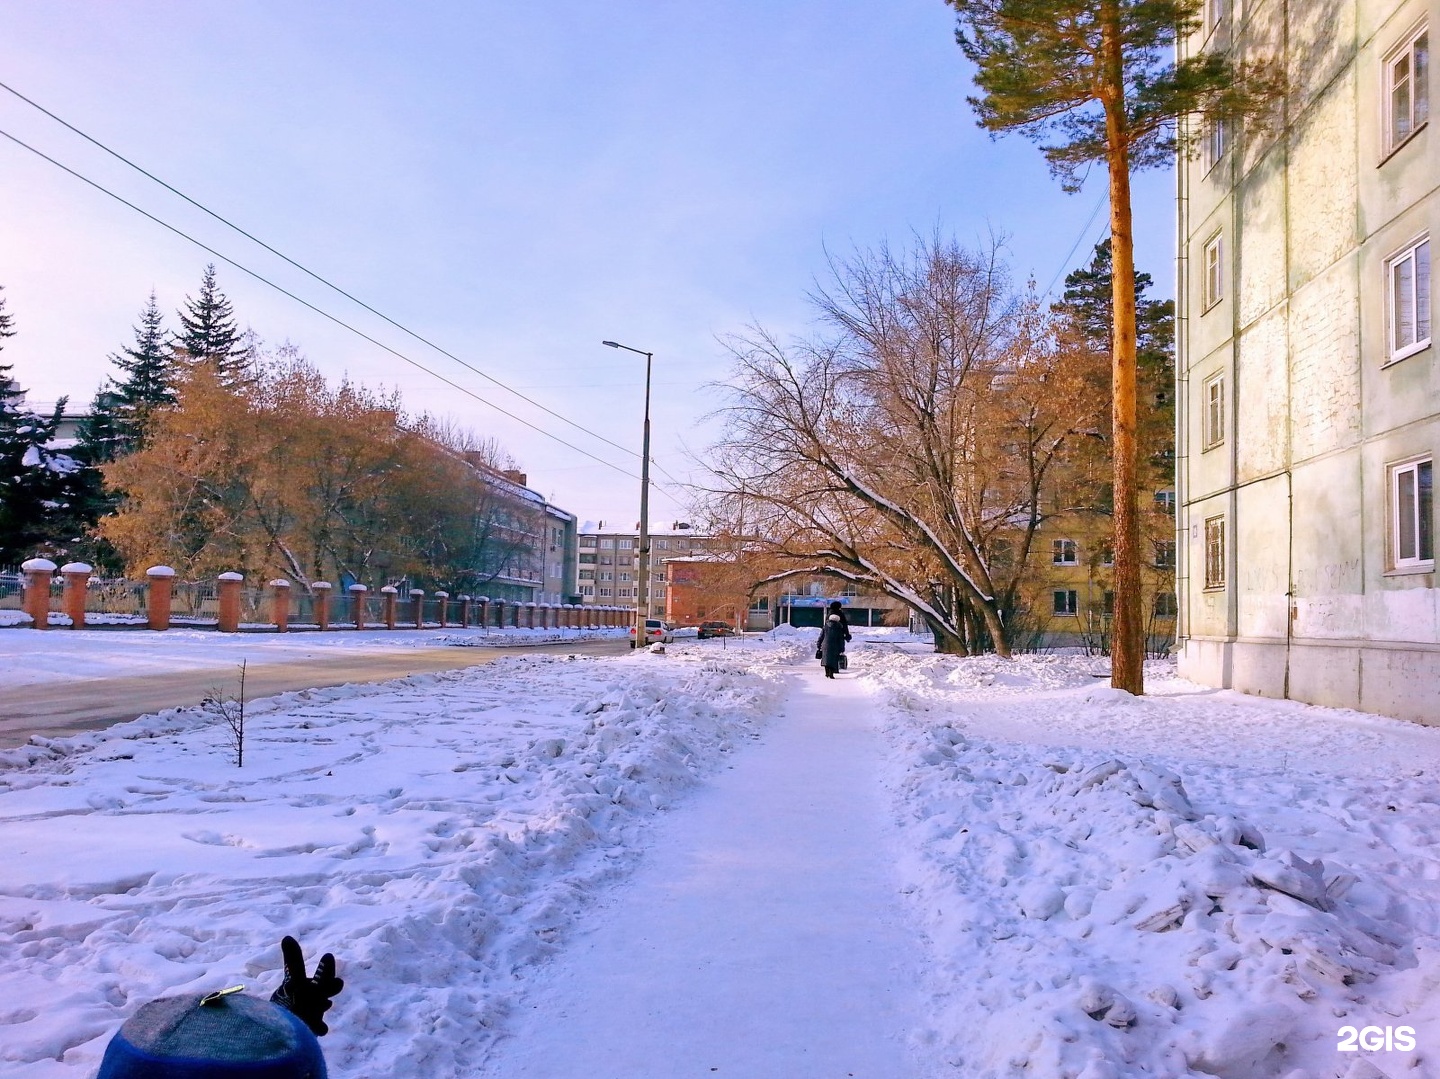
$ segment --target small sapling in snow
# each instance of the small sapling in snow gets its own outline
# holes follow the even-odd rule
[[[245,728],[245,691],[246,661],[241,660],[238,695],[231,695],[216,687],[201,703],[202,709],[218,717],[228,729],[228,744],[233,751],[236,767],[243,767]]]

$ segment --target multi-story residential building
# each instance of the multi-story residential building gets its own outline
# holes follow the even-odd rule
[[[1012,648],[1083,647],[1094,650],[1108,650],[1114,611],[1112,517],[1098,510],[1074,511],[1046,519],[1037,530],[1011,626],[1014,631]],[[1168,654],[1174,642],[1176,623],[1174,515],[1175,493],[1169,488],[1151,494],[1142,530],[1142,610],[1147,654]]]
[[[639,530],[609,530],[604,522],[587,522],[579,527],[575,561],[576,592],[584,604],[634,606],[638,603]],[[676,522],[667,527],[651,528],[650,535],[649,617],[665,618],[668,581],[664,562],[666,558],[710,550],[711,541],[708,537],[697,535],[688,523]]]
[[[577,517],[549,503],[542,495],[527,486],[528,476],[516,470],[495,471],[467,454],[470,465],[484,478],[490,495],[477,510],[477,526],[486,531],[486,540],[480,550],[487,563],[474,569],[484,581],[476,587],[491,598],[517,602],[560,604],[576,600],[575,555],[577,548]]]
[[[1436,0],[1217,0],[1206,5],[1206,26],[1182,47],[1191,52],[1228,41],[1242,57],[1274,57],[1284,63],[1292,85],[1271,131],[1209,128],[1199,157],[1179,163],[1178,428],[1180,659],[1182,674],[1208,684],[1440,723],[1440,591],[1435,587],[1433,461],[1440,444],[1440,370],[1431,340],[1430,234],[1440,223],[1440,142],[1428,125],[1430,23],[1440,23]]]

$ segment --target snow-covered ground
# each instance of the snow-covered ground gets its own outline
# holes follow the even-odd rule
[[[253,664],[309,661],[340,650],[387,651],[444,646],[505,646],[568,641],[628,638],[628,628],[586,630],[449,628],[424,630],[368,630],[338,629],[330,632],[252,633],[225,634],[213,630],[174,628],[159,633],[141,629],[35,630],[22,628],[0,631],[0,694],[5,688],[75,680],[113,678],[229,666],[246,659]]]
[[[646,996],[716,1030],[669,1034],[676,1045],[742,1045],[734,1075],[832,1076],[837,1056],[802,1051],[839,1030],[830,1011],[776,1005],[776,993],[831,985],[860,999],[918,999],[886,1014],[909,1021],[907,1072],[890,1077],[1360,1079],[1440,1074],[1440,729],[1196,688],[1154,663],[1143,700],[1109,690],[1099,660],[1067,656],[963,659],[933,655],[897,634],[857,634],[850,673],[817,689],[810,632],[759,640],[690,642],[617,658],[515,657],[468,671],[278,697],[253,705],[243,770],[230,763],[223,730],[196,712],[169,713],[0,758],[0,1069],[23,1079],[89,1079],[109,1032],[146,998],[243,982],[266,996],[278,980],[278,937],[293,932],[311,953],[334,950],[347,980],[324,1045],[335,1078],[563,1074],[504,1064],[542,1058],[533,1049],[586,1002],[565,986],[611,987],[630,932],[668,941],[659,957],[684,945],[685,911],[733,906],[721,927],[754,955],[739,926],[764,925],[791,966],[758,984],[754,968],[717,958],[635,964],[665,980]],[[827,804],[843,804],[851,876],[802,844]],[[905,963],[879,970],[870,953],[899,931],[916,944]],[[1348,1026],[1358,1047],[1412,1028],[1413,1050],[1339,1051]],[[666,1031],[615,1019],[621,1038],[664,1053]],[[631,1069],[634,1079],[710,1073],[718,1062],[687,1057],[669,1070]],[[826,900],[804,899],[805,859],[818,860]],[[760,1029],[793,1050],[765,1067]],[[727,1009],[681,1008],[704,991]],[[831,954],[846,931],[857,934],[850,956]],[[866,1007],[848,1040],[870,1038]],[[880,1045],[853,1060],[896,1059]],[[696,918],[696,939],[718,926]]]

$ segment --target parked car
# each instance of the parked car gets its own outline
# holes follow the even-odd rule
[[[645,620],[645,644],[662,643],[670,643],[673,639],[671,628],[662,620],[650,618]],[[632,648],[636,646],[635,636],[637,632],[633,623],[630,629],[631,644]]]
[[[697,636],[701,639],[732,636],[734,632],[733,628],[725,621],[702,621],[698,628]]]

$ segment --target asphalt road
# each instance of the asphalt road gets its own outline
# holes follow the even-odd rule
[[[238,690],[238,669],[236,664],[160,675],[67,681],[22,687],[0,693],[0,749],[26,744],[32,735],[59,737],[96,729],[168,708],[194,705],[217,691],[234,695]],[[527,645],[502,648],[470,647],[415,648],[390,652],[347,652],[300,662],[252,663],[247,666],[245,696],[251,700],[285,692],[353,683],[375,683],[417,674],[460,669],[488,663],[501,656],[518,652],[608,654],[619,655],[629,651],[628,640]]]

